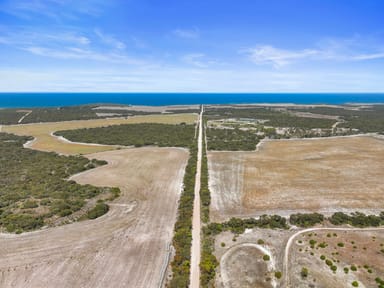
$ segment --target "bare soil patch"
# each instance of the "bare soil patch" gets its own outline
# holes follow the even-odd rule
[[[211,213],[213,221],[222,221],[234,216],[259,215],[265,213],[289,214],[296,211],[305,212],[317,211],[326,214],[336,211],[364,211],[379,210],[383,208],[382,204],[384,200],[384,184],[382,180],[384,168],[384,141],[373,137],[335,137],[331,138],[302,140],[280,140],[264,142],[257,152],[212,152],[208,153],[210,175],[210,186],[212,193]]]
[[[377,276],[384,280],[384,231],[333,231],[321,230],[323,231],[308,232],[298,236],[291,248],[289,265],[290,271],[290,287],[352,287],[352,282],[357,281],[360,287],[376,287],[380,286],[374,281]],[[308,268],[308,276],[303,278],[300,274],[302,267]],[[336,267],[335,273],[331,270],[332,265]],[[311,247],[310,241],[315,244]],[[323,242],[323,248],[319,246]],[[328,259],[328,265],[325,263]]]
[[[215,284],[217,288],[236,287],[258,287],[262,288],[279,287],[284,287],[283,282],[284,274],[279,278],[275,277],[275,272],[283,272],[283,265],[284,245],[293,231],[283,230],[253,229],[247,231],[243,234],[237,236],[229,232],[225,232],[220,234],[215,237],[215,255],[220,263],[215,280]],[[268,261],[263,260],[263,256],[267,254],[271,259]]]
[[[122,192],[121,196],[110,204],[110,211],[105,215],[96,219],[19,235],[0,234],[0,287],[151,287],[157,287],[162,278],[162,269],[168,253],[167,248],[172,239],[173,227],[176,219],[177,203],[180,194],[185,166],[189,155],[185,149],[167,148],[138,148],[103,152],[89,155],[88,157],[109,161],[107,165],[73,176],[72,179],[80,183],[101,186],[118,186]]]

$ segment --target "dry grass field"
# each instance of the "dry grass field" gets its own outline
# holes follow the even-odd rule
[[[88,155],[89,157],[108,161],[109,164],[77,175],[71,178],[79,183],[100,186],[119,186],[122,192],[120,197],[110,204],[110,211],[100,218],[18,235],[0,234],[0,287],[112,287],[157,287],[162,277],[162,270],[168,254],[167,246],[172,240],[173,228],[176,218],[177,204],[181,190],[184,172],[189,153],[183,148],[147,148],[115,150]],[[51,129],[74,127],[73,126],[47,126]]]
[[[212,193],[211,215],[214,221],[221,221],[234,216],[259,215],[265,213],[276,213],[282,215],[288,215],[300,211],[317,211],[326,214],[341,210],[352,211],[358,210],[366,211],[384,208],[382,204],[384,200],[384,183],[382,179],[384,175],[384,141],[373,137],[344,137],[340,138],[332,138],[301,140],[288,140],[268,141],[263,143],[256,152],[209,152],[210,186]]]
[[[384,231],[333,231],[321,230],[323,231],[308,232],[298,236],[294,244],[291,248],[289,267],[290,281],[290,287],[317,287],[321,288],[334,287],[353,287],[351,282],[358,281],[358,287],[379,287],[375,280],[378,277],[384,280]],[[308,271],[308,276],[302,278],[301,271],[304,266]],[[315,243],[311,249],[310,241]],[[332,266],[336,267],[334,273],[331,268]],[[320,247],[321,242],[325,244]]]
[[[54,151],[61,154],[87,154],[116,149],[116,146],[98,145],[71,143],[64,141],[57,137],[50,135],[55,131],[85,128],[105,127],[106,126],[124,124],[149,123],[154,123],[177,124],[184,122],[188,124],[196,123],[197,115],[195,114],[172,114],[170,115],[154,115],[138,116],[127,118],[95,119],[97,120],[65,121],[66,122],[43,123],[17,125],[3,126],[1,131],[18,135],[23,135],[32,136],[36,139],[27,147],[38,150],[45,151]]]

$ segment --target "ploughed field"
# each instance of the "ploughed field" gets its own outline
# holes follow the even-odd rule
[[[162,279],[162,272],[168,256],[168,244],[172,241],[173,227],[176,218],[177,204],[181,190],[185,166],[188,158],[188,150],[175,148],[152,148],[126,149],[89,154],[87,157],[108,161],[108,165],[100,167],[75,175],[71,179],[82,184],[117,187],[121,188],[121,196],[109,204],[111,209],[107,214],[94,220],[77,222],[72,224],[19,235],[0,234],[0,287],[156,287]]]
[[[211,216],[212,221],[223,221],[233,216],[260,215],[264,213],[271,214],[287,215],[298,212],[309,212],[313,211],[328,214],[338,211],[354,211],[373,212],[380,211],[384,198],[384,183],[381,178],[384,170],[384,141],[375,137],[359,137],[345,137],[302,140],[277,140],[265,141],[260,144],[257,152],[209,152],[210,187],[212,195]]]

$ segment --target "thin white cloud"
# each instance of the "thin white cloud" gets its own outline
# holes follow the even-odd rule
[[[356,60],[369,60],[380,59],[384,58],[384,52],[382,53],[365,54],[363,54],[354,56],[353,59]]]
[[[176,36],[180,38],[189,39],[196,39],[200,37],[200,33],[198,29],[196,28],[192,28],[194,29],[176,29],[171,32]]]
[[[89,91],[122,92],[222,92],[323,92],[377,92],[384,91],[384,85],[381,74],[374,70],[367,73],[360,73],[346,70],[324,73],[309,71],[292,72],[288,73],[260,71],[242,69],[234,70],[181,68],[171,67],[163,67],[152,69],[100,69],[56,69],[52,68],[48,70],[42,69],[33,70],[23,69],[0,69],[0,91],[73,91],[84,92]]]
[[[192,54],[187,54],[182,57],[182,61],[186,63],[197,67],[204,68],[208,67],[208,63],[205,61],[204,60],[205,54],[201,53],[190,53]]]
[[[240,53],[245,53],[252,62],[258,65],[270,65],[276,68],[280,68],[300,61],[339,61],[343,62],[372,60],[384,58],[384,51],[379,47],[363,47],[356,44],[356,41],[347,41],[345,40],[341,41],[331,40],[333,41],[328,41],[329,45],[323,45],[319,48],[315,48],[292,50],[283,49],[268,45],[258,45],[254,47],[240,50]]]
[[[41,17],[41,16],[53,19],[57,21],[68,19],[77,19],[84,15],[96,17],[100,15],[104,9],[106,5],[110,4],[112,0],[111,1],[95,0],[80,1],[64,0],[4,0],[0,5],[0,11],[4,12],[23,19],[30,19],[34,17]]]
[[[110,35],[104,33],[98,29],[95,29],[95,33],[100,39],[103,43],[108,45],[111,46],[116,49],[123,50],[127,47],[126,46],[123,42],[118,40],[114,37]]]
[[[128,57],[128,56],[115,53],[101,53],[93,50],[80,48],[76,47],[70,47],[58,49],[54,49],[50,48],[35,46],[31,46],[29,47],[23,48],[23,50],[39,56],[61,59],[69,60],[73,59],[80,60],[87,60],[100,61],[114,63],[136,65],[144,65],[145,63],[141,60]]]
[[[90,38],[83,35],[75,32],[61,31],[45,31],[31,30],[25,27],[23,28],[15,29],[11,30],[3,31],[3,35],[0,39],[0,43],[3,44],[12,45],[18,47],[28,45],[60,45],[58,46],[67,45],[75,45],[84,46],[91,44]]]
[[[297,60],[312,57],[320,54],[320,51],[312,49],[296,50],[298,51],[281,49],[268,45],[258,45],[258,46],[244,50],[244,52],[248,54],[251,61],[257,64],[270,64],[277,68],[287,65]]]

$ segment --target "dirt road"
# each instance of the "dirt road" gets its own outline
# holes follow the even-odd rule
[[[203,147],[202,142],[203,116],[203,105],[201,111],[199,118],[198,150],[197,166],[196,175],[194,193],[194,206],[192,224],[192,238],[191,259],[191,263],[190,288],[198,288],[200,281],[200,263],[201,241],[200,236],[201,228],[200,201],[201,171],[202,151]]]
[[[73,180],[83,184],[92,184],[98,186],[119,186],[122,192],[121,196],[110,205],[110,211],[105,215],[97,219],[84,221],[62,226],[19,235],[4,234],[0,235],[0,287],[55,287],[65,288],[80,287],[129,287],[138,288],[157,287],[162,278],[162,268],[168,252],[167,247],[172,240],[173,228],[176,219],[177,205],[181,189],[184,172],[188,157],[188,150],[172,148],[152,148],[129,149],[110,151],[88,155],[89,158],[95,158],[108,161],[109,164],[74,176]]]

